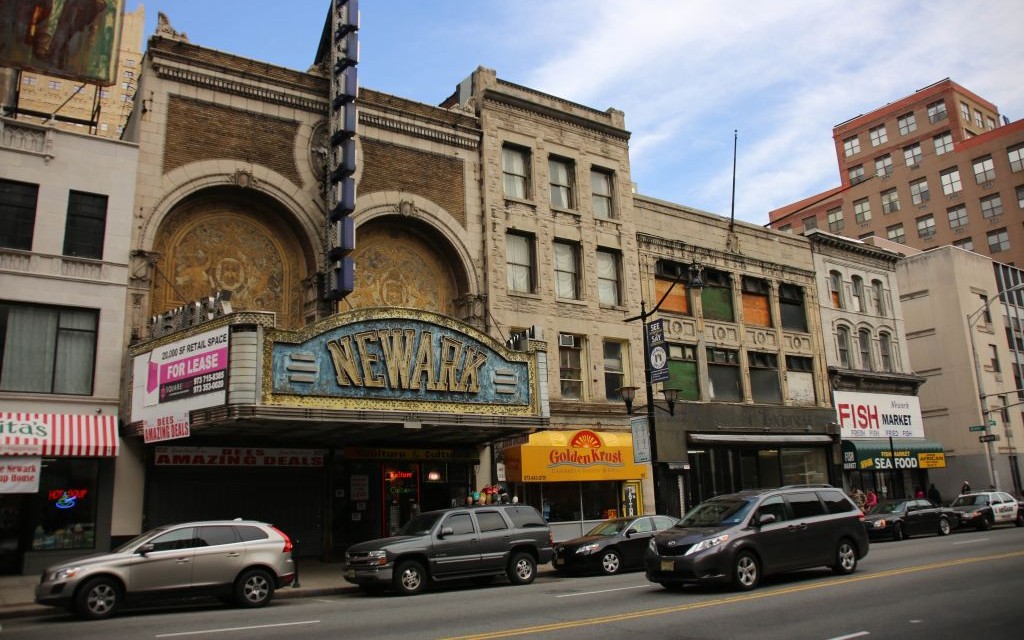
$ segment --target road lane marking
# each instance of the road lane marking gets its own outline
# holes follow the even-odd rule
[[[592,595],[627,590],[641,588],[652,588],[653,584],[648,584],[626,587],[586,592],[557,595],[556,598],[577,597],[577,596]]]
[[[1024,557],[1024,550],[1009,553],[987,556],[982,556],[881,571],[869,574],[852,575],[823,582],[817,582],[767,590],[756,591],[732,596],[674,606],[643,610],[579,620],[561,622],[453,637],[447,640],[487,640],[593,626],[672,613],[677,613],[797,593],[819,588],[839,586],[883,578],[991,561]]]
[[[868,631],[861,631],[850,634],[836,637],[827,640],[848,640],[854,638],[870,635]]]
[[[987,538],[982,538],[978,539],[974,539],[959,541],[953,543],[954,545],[967,544],[972,544],[986,542],[990,539]]]
[[[154,635],[157,638],[164,638],[179,637],[195,635],[204,635],[220,633],[225,633],[282,627],[304,625],[319,624],[321,620],[312,620],[296,622],[260,625],[240,627],[235,627],[184,632],[161,634]]]

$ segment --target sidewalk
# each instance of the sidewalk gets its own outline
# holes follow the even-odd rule
[[[313,559],[302,558],[298,564],[298,587],[288,586],[276,591],[274,598],[287,598],[326,595],[359,590],[356,586],[345,581],[342,575],[342,562],[326,563]],[[64,609],[34,604],[35,588],[40,578],[39,574],[26,576],[0,576],[0,619],[21,616],[44,615],[48,613],[64,613]]]

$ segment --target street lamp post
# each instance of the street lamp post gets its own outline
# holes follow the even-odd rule
[[[996,296],[988,300],[980,307],[973,312],[967,314],[966,318],[972,354],[982,420],[982,425],[985,429],[984,433],[989,436],[989,417],[990,413],[987,404],[981,365],[974,334],[974,326],[977,321],[999,297],[1012,292],[1024,289],[1024,282],[1002,291]],[[995,452],[991,440],[986,440],[986,462],[991,486],[998,489],[999,485],[995,462]]]
[[[639,315],[626,319],[626,322],[641,320],[643,335],[644,369],[646,396],[646,412],[654,491],[654,508],[657,513],[660,505],[664,505],[664,496],[662,492],[664,473],[664,463],[660,462],[656,425],[656,409],[666,410],[655,405],[652,372],[650,333],[648,319],[656,313],[677,284],[687,277],[689,289],[699,289],[703,287],[702,266],[693,263],[684,270],[680,270],[669,287],[655,306],[648,312],[645,301],[641,298],[641,310]],[[627,413],[632,413],[637,387],[623,387],[619,390],[627,409]],[[674,407],[679,389],[665,388],[661,391],[665,397],[668,407],[667,412],[674,416]]]

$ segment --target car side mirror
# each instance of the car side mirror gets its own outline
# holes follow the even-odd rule
[[[155,545],[152,543],[147,543],[140,546],[136,551],[136,553],[142,556],[146,556],[149,553],[155,550]]]
[[[442,527],[438,535],[438,537],[443,539],[444,537],[449,536],[454,534],[454,529],[449,526],[445,526],[447,527]]]
[[[634,529],[630,528],[624,534],[624,536],[628,538],[637,533],[638,532]]]
[[[775,515],[770,513],[760,513],[757,519],[757,526],[763,526],[769,524],[774,523],[777,519]]]

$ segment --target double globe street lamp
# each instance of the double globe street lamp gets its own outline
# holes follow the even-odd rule
[[[641,298],[641,310],[639,315],[627,318],[625,322],[642,321],[643,331],[644,372],[646,394],[646,424],[647,428],[654,489],[654,511],[661,514],[659,507],[665,506],[665,497],[662,492],[666,464],[659,459],[656,423],[656,408],[673,415],[679,390],[674,388],[663,388],[661,392],[664,395],[668,410],[654,404],[654,375],[656,371],[660,374],[658,382],[667,380],[667,357],[663,343],[663,331],[660,323],[647,322],[649,318],[657,313],[676,285],[686,279],[688,289],[703,289],[702,265],[694,263],[678,269],[673,281],[656,305],[648,312],[645,301]],[[638,386],[625,386],[618,389],[627,409],[627,414],[632,414]],[[652,334],[657,334],[656,339],[652,341]]]

